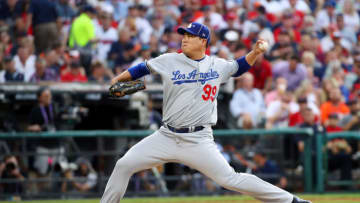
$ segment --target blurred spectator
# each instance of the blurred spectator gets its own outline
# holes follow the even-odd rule
[[[46,65],[47,69],[51,69],[54,73],[56,75],[57,79],[57,81],[60,75],[60,69],[59,60],[60,56],[57,54],[56,50],[52,49],[50,49],[45,52],[44,58],[46,61]]]
[[[75,19],[72,24],[69,39],[69,47],[72,48],[79,49],[85,47],[90,48],[91,43],[96,40],[95,39],[95,28],[92,19],[95,18],[96,12],[96,10],[91,6],[85,6],[82,11],[80,15],[76,18]]]
[[[35,72],[31,77],[29,81],[30,82],[37,83],[46,81],[50,82],[52,81],[54,82],[58,80],[58,78],[56,74],[53,69],[49,68],[48,67],[46,62],[45,59],[41,58],[42,57],[37,57],[35,65]]]
[[[87,76],[83,73],[83,69],[80,63],[80,61],[72,61],[70,65],[70,70],[62,75],[61,76],[60,80],[62,81],[60,82],[86,82],[88,81]]]
[[[271,49],[267,55],[270,61],[278,60],[278,59],[282,60],[286,60],[289,56],[293,55],[297,55],[298,51],[297,48],[297,44],[294,42],[292,40],[288,31],[284,30],[281,30],[279,33],[278,37],[278,41],[273,45]]]
[[[62,34],[61,40],[63,43],[67,43],[64,41],[68,38],[68,34],[70,30],[72,20],[75,18],[76,14],[76,12],[72,6],[70,4],[70,0],[58,0],[56,3],[56,9],[58,13],[59,18],[62,25],[61,35]]]
[[[270,103],[266,111],[266,129],[276,128],[283,127],[287,127],[288,125],[289,119],[289,115],[298,111],[299,107],[297,103],[292,101],[293,100],[291,92],[287,92],[282,95],[280,100],[277,100]]]
[[[319,39],[317,38],[315,34],[303,34],[301,40],[301,42],[299,46],[299,56],[300,54],[303,60],[306,54],[307,53],[311,53],[315,56],[314,59],[310,60],[307,60],[308,63],[304,63],[304,65],[308,66],[312,66],[314,68],[319,68],[320,65],[321,67],[321,63],[324,62],[325,58],[325,56],[321,47]],[[310,57],[305,57],[308,58]]]
[[[51,92],[48,88],[44,87],[46,88],[41,88],[38,92],[37,96],[38,100],[38,105],[32,109],[32,110],[29,117],[29,124],[30,124],[27,129],[30,131],[36,132],[43,131],[54,131],[56,128],[56,124],[55,120],[57,115],[56,114],[52,101],[52,96]]]
[[[79,51],[81,56],[81,63],[86,67],[84,68],[89,68],[91,63],[92,57],[92,44],[97,41],[95,37],[95,26],[92,19],[96,18],[96,11],[91,5],[86,5],[82,10],[80,15],[73,21],[70,32],[69,37],[69,48],[75,49]]]
[[[205,23],[206,19],[209,19],[210,25],[211,28],[215,31],[217,31],[223,29],[227,27],[227,24],[225,20],[224,22],[223,16],[216,12],[215,7],[214,5],[207,5],[203,7],[202,6],[203,15],[195,20],[197,22],[201,23]]]
[[[335,113],[333,113],[329,115],[328,124],[326,127],[326,132],[338,132],[342,131],[342,129],[339,125],[339,116]]]
[[[106,2],[112,5],[114,9],[114,20],[118,22],[125,18],[128,14],[128,8],[130,3],[127,1],[120,0],[122,1],[107,0]]]
[[[24,2],[23,0],[2,0],[4,1],[0,1],[0,27],[7,26],[10,28],[9,32],[13,35],[18,31],[17,26],[22,20],[21,18],[22,10],[22,9]]]
[[[285,4],[284,8],[288,8],[293,12],[301,12],[303,16],[305,14],[310,14],[311,12],[309,6],[306,1],[302,0],[286,0],[281,2],[284,4]]]
[[[237,123],[238,127],[243,128],[257,128],[261,123],[263,119],[265,112],[265,105],[263,97],[261,93],[257,88],[253,88],[254,84],[254,79],[253,75],[249,73],[246,73],[241,77],[242,81],[242,87],[234,92],[233,98],[230,102],[230,110],[233,116],[237,119]]]
[[[327,0],[324,5],[324,9],[320,10],[316,15],[316,31],[320,33],[318,34],[324,35],[324,33],[326,33],[330,25],[331,25],[335,24],[336,18],[335,13],[336,1],[334,0]]]
[[[321,121],[326,127],[329,123],[328,122],[329,115],[335,113],[337,113],[340,117],[341,120],[343,117],[344,116],[350,112],[350,111],[346,104],[343,102],[341,93],[338,87],[330,90],[330,95],[329,100],[321,105]]]
[[[91,69],[91,74],[88,78],[89,83],[90,82],[105,83],[110,81],[113,76],[112,71],[105,67],[103,63],[99,61],[96,61],[92,64]]]
[[[360,78],[360,50],[355,49],[352,54],[353,62],[352,66],[352,70],[347,73],[346,74],[344,80],[344,85],[350,90],[352,90],[354,86],[355,81],[359,78]],[[359,82],[360,84],[360,79]]]
[[[301,128],[312,128],[316,134],[321,129],[319,124],[316,122],[316,118],[314,114],[311,109],[312,108],[307,107],[304,111],[302,117],[303,115],[303,122],[298,126]],[[295,140],[297,147],[297,149],[298,153],[302,154],[304,151],[304,146],[305,148],[304,141],[304,137],[302,136],[295,136]],[[315,138],[312,139],[315,140]],[[311,149],[314,150],[314,149],[315,148]],[[315,146],[314,144],[313,146]]]
[[[347,115],[342,118],[340,122],[340,126],[345,130],[343,131],[350,131],[359,130],[360,128],[360,100],[358,99],[353,99],[349,101],[348,102],[347,104],[350,110],[350,114]]]
[[[301,41],[301,36],[300,32],[296,29],[295,28],[295,24],[294,19],[293,12],[289,10],[285,10],[282,15],[281,26],[274,30],[274,38],[277,43],[279,41],[278,37],[281,32],[285,30],[289,35],[291,39],[291,41],[297,43],[298,45]]]
[[[30,147],[28,149],[36,151],[35,159],[30,158],[30,168],[36,171],[36,177],[43,177],[47,175],[53,165],[58,162],[65,159],[64,155],[65,149],[62,144],[58,139],[54,138],[49,138],[44,137],[37,139],[32,139],[29,143]],[[52,101],[52,96],[51,91],[47,87],[43,87],[37,92],[38,103],[31,111],[29,118],[29,124],[27,128],[28,131],[35,132],[48,131],[52,132],[56,130],[59,124],[59,117],[60,115],[56,107]],[[38,189],[43,189],[47,185],[43,182],[37,184]]]
[[[177,22],[178,19],[181,18],[181,12],[179,6],[179,2],[175,3],[174,1],[156,0],[158,1],[154,1],[154,6],[152,6],[148,7],[147,16],[148,19],[152,19],[152,21],[157,18],[160,17],[163,21],[163,25],[166,27],[171,27],[176,26]]]
[[[334,139],[336,140],[332,140],[327,143],[328,155],[328,168],[330,172],[340,169],[340,180],[351,180],[352,178],[352,174],[351,170],[352,166],[351,154],[352,150],[349,144],[343,139]]]
[[[112,17],[112,13],[110,13],[106,11],[102,11],[99,16],[100,20],[99,19],[100,23],[101,26],[97,26],[95,30],[95,34],[97,41],[96,53],[96,58],[102,62],[106,62],[107,57],[111,47],[111,44],[118,40],[118,36],[117,32],[115,28],[111,27]]]
[[[360,84],[360,54],[356,56],[354,60],[353,71],[353,73],[348,73],[348,77],[346,78],[347,80],[345,82],[349,79],[351,79],[351,86],[349,83],[350,88],[354,90],[356,90]]]
[[[95,170],[93,168],[89,160],[88,160],[84,158],[80,157],[75,162],[78,167],[79,168],[75,171],[67,170],[64,175],[68,182],[65,182],[62,186],[62,192],[66,192],[70,190],[71,191],[72,189],[68,189],[69,186],[72,186],[73,189],[79,191],[84,193],[93,190],[97,183],[97,174]]]
[[[350,146],[345,139],[335,139],[330,141],[327,144],[328,153],[329,157],[328,162],[329,160],[329,171],[333,171],[337,169],[341,169],[341,180],[351,180],[351,174],[352,174],[351,170],[352,166],[351,155],[352,150]],[[334,113],[329,115],[329,123],[325,130],[328,132],[338,132],[342,131],[342,129],[339,125],[339,119],[338,114]]]
[[[287,85],[287,90],[292,91],[296,90],[300,85],[302,81],[306,78],[306,69],[303,64],[300,63],[300,59],[298,56],[294,55],[289,58],[289,61],[284,61],[274,64],[273,69],[273,74],[275,79],[279,77],[284,77],[287,81],[288,87]]]
[[[7,55],[14,55],[14,44],[11,39],[9,34],[8,31],[7,27],[3,27],[0,32],[0,38],[1,50],[2,54]]]
[[[25,180],[24,174],[20,167],[17,158],[13,155],[6,155],[3,160],[0,164],[0,179],[10,181],[17,181],[15,182],[2,183],[1,185],[3,194],[9,195],[19,195],[23,193],[24,191],[23,181]]]
[[[32,23],[36,50],[36,53],[39,54],[43,52],[52,47],[53,43],[57,42],[60,36],[59,35],[61,28],[61,22],[58,17],[58,13],[54,2],[49,0],[31,0],[29,12],[30,13],[29,18],[31,22],[29,25]]]
[[[137,52],[137,48],[131,43],[127,43],[123,48],[122,52],[118,56],[115,61],[115,73],[116,75],[119,74],[130,67],[131,63],[135,60],[135,57]]]
[[[130,66],[131,67],[140,63],[143,62],[147,61],[151,59],[151,54],[150,47],[147,45],[142,45],[140,52],[140,55],[134,60]]]
[[[299,111],[295,113],[290,114],[289,117],[289,127],[298,126],[304,122],[304,115],[307,109],[309,108],[314,112],[313,108],[311,108],[306,97],[300,97],[297,102],[298,102],[299,107]],[[318,122],[319,120],[319,111],[317,108],[318,113],[313,115],[315,116],[315,122]]]
[[[118,32],[118,41],[112,43],[111,46],[110,50],[108,53],[109,66],[112,68],[114,68],[122,63],[122,61],[124,57],[125,47],[127,47],[131,46],[132,42],[131,40],[131,36],[127,29],[123,28],[125,29],[120,29]]]
[[[286,79],[282,77],[278,77],[276,80],[275,89],[265,94],[265,103],[267,107],[268,107],[271,102],[278,100],[280,100],[282,96],[286,91],[287,87],[287,81]]]
[[[0,83],[11,82],[23,82],[24,80],[24,75],[20,72],[17,70],[16,70],[13,58],[10,56],[5,56],[4,59],[4,70],[1,70],[0,73]]]
[[[35,64],[36,56],[31,54],[31,53],[28,47],[24,46],[20,46],[17,51],[17,55],[14,56],[15,67],[17,71],[24,74],[24,80],[25,82],[29,82],[31,76],[34,74],[35,70]]]
[[[265,93],[269,92],[271,90],[272,80],[272,66],[270,62],[264,58],[263,54],[262,56],[259,57],[256,62],[249,71],[253,76],[254,78],[254,87],[261,90]]]
[[[320,108],[319,110],[320,102],[320,95],[319,91],[316,90],[310,82],[309,80],[306,80],[302,81],[301,85],[295,92],[296,99],[297,98],[301,98],[301,97],[306,99],[308,106],[312,109],[314,114],[316,115],[320,115]]]
[[[345,73],[343,69],[339,68],[335,69],[334,68],[332,75],[331,74],[332,81],[333,79],[335,83],[339,88],[343,97],[345,102],[347,102],[350,96],[350,92],[348,88],[344,85],[345,75]]]
[[[345,26],[344,17],[345,16],[341,13],[336,16],[336,28],[341,34],[345,39],[354,44],[356,44],[357,40],[356,37],[356,33],[354,33],[358,30],[354,29],[352,28],[354,27]]]
[[[151,170],[144,170],[135,174],[133,178],[134,181],[131,183],[129,188],[130,190],[134,190],[134,192],[146,191],[151,192],[156,190],[157,188],[156,181],[155,183],[155,178],[152,174]]]
[[[281,188],[286,188],[288,185],[287,181],[288,182],[286,178],[279,168],[279,167],[274,161],[270,160],[262,150],[257,150],[253,156],[253,160],[255,164],[252,168],[252,173],[262,178],[268,182],[272,184],[276,185]]]
[[[353,0],[344,0],[343,3],[343,9],[344,21],[345,27],[347,27],[353,29],[354,31],[358,31],[360,27],[360,17],[357,11]]]
[[[315,69],[316,69],[320,66],[321,66],[316,60],[314,52],[306,51],[302,53],[302,63],[305,65],[306,69],[306,77],[309,84],[310,85],[314,88],[319,88],[320,84],[320,79],[314,75]]]
[[[128,13],[128,17],[120,22],[118,28],[120,29],[124,29],[125,27],[129,27],[133,29],[134,29],[134,25],[138,35],[139,41],[144,44],[145,44],[149,43],[151,34],[152,34],[153,29],[148,20],[144,18],[139,15],[139,8],[135,5],[133,5],[129,7]]]

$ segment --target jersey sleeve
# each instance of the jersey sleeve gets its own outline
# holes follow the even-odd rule
[[[172,57],[173,58],[172,54],[166,53],[168,54],[163,54],[155,58],[151,59],[147,61],[146,62],[146,66],[150,71],[151,74],[156,73],[160,74],[169,72],[169,65],[168,65],[171,61]]]

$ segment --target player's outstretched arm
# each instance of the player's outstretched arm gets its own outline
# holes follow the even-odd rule
[[[111,85],[113,85],[118,82],[132,81],[130,80],[132,80],[131,75],[127,69],[126,71],[125,71],[118,75],[114,77],[111,81]]]
[[[236,61],[238,65],[238,70],[231,76],[235,77],[238,77],[249,70],[255,63],[259,55],[263,54],[267,49],[268,48],[268,44],[266,41],[262,40],[258,40],[255,45],[252,51],[251,51],[245,56],[236,59]]]
[[[118,82],[124,82],[134,80],[136,80],[148,74],[150,74],[150,72],[145,63],[146,62],[144,62],[132,67],[120,74],[115,77],[111,80],[111,85],[113,85]]]
[[[268,43],[266,41],[259,39],[256,43],[252,51],[251,51],[247,54],[245,58],[247,62],[250,66],[253,66],[255,63],[257,59],[257,57],[267,51],[268,47]]]

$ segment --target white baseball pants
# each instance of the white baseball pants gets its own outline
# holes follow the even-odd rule
[[[201,172],[223,187],[247,195],[251,196],[265,203],[291,203],[293,199],[293,195],[288,192],[262,180],[254,175],[243,173],[236,173],[234,170],[223,157],[213,140],[212,133],[208,131],[204,130],[194,133],[174,133],[165,128],[161,128],[132,147],[122,158],[118,160],[111,175],[100,203],[119,203],[123,197],[127,187],[130,177],[136,172],[169,162],[182,163]],[[185,139],[186,135],[190,137]]]

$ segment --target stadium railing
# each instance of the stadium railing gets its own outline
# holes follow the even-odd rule
[[[338,132],[330,133],[323,132],[320,136],[316,136],[316,151],[317,149],[316,158],[316,172],[317,176],[316,181],[317,183],[315,187],[315,192],[319,193],[323,193],[325,191],[325,187],[326,185],[333,186],[345,186],[360,185],[360,181],[358,180],[326,180],[326,175],[328,171],[326,166],[323,165],[327,163],[327,154],[326,145],[327,141],[328,141],[339,138],[360,140],[360,131],[346,131],[342,132]]]
[[[88,155],[110,155],[119,154],[119,150],[112,151],[104,150],[104,143],[102,139],[107,137],[126,138],[141,138],[149,135],[154,131],[146,130],[98,130],[94,131],[62,131],[50,132],[32,133],[28,132],[10,133],[0,133],[0,141],[6,141],[14,139],[21,143],[22,147],[18,155],[25,157],[31,156],[35,156],[36,152],[29,152],[26,148],[26,141],[33,138],[59,138],[63,139],[82,138],[96,138],[96,143],[97,147],[96,151],[88,152],[88,151],[79,153],[81,156],[81,153]],[[271,136],[290,135],[301,135],[305,137],[304,164],[303,178],[304,182],[304,188],[305,192],[314,192],[312,182],[313,176],[311,154],[314,134],[312,129],[286,128],[275,129],[267,130],[263,129],[245,130],[214,130],[214,139],[221,138],[241,136],[254,136],[258,135],[262,136],[273,135]],[[102,182],[106,183],[107,177],[104,181]],[[77,154],[72,152],[72,155]],[[47,181],[45,180],[37,180],[40,181]],[[0,183],[4,180],[0,180]],[[100,190],[96,192],[101,192]]]

